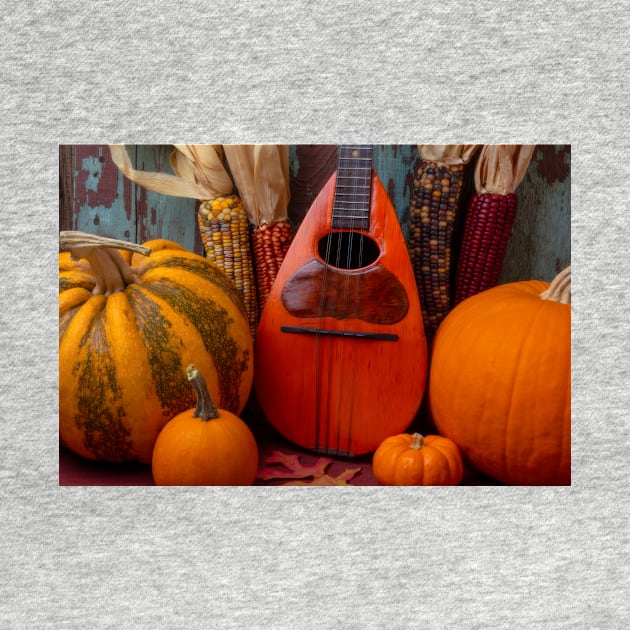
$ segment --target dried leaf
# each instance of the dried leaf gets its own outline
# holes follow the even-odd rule
[[[362,469],[360,467],[353,469],[346,469],[336,477],[325,474],[314,478],[313,481],[299,481],[287,482],[282,485],[291,486],[343,486],[352,485],[347,482]]]
[[[287,470],[275,467],[266,467],[261,469],[258,474],[258,478],[265,480],[276,478],[303,478],[311,476],[315,477],[324,475],[327,467],[333,460],[321,457],[311,466],[304,466],[299,460],[299,456],[295,454],[287,454],[280,451],[275,451],[264,460],[266,464],[275,463],[282,464]]]
[[[345,470],[335,477],[326,474],[326,470],[333,460],[325,457],[319,457],[313,465],[303,465],[298,454],[287,454],[280,451],[275,451],[264,460],[266,464],[279,464],[283,467],[266,466],[259,471],[258,478],[263,480],[278,479],[303,479],[313,477],[312,481],[298,481],[288,482],[282,485],[310,485],[321,486],[350,485],[346,483],[360,471],[361,467]]]

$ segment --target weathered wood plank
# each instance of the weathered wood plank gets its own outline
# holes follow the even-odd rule
[[[571,218],[570,145],[539,145],[536,150],[524,179],[516,190],[517,200],[517,213],[508,245],[504,266],[501,278],[501,283],[527,279],[540,279],[550,281],[561,269],[570,264],[571,258],[570,236]]]
[[[386,189],[398,216],[405,238],[407,237],[410,217],[410,203],[413,190],[413,169],[418,156],[417,145],[375,145],[373,155],[373,168]]]
[[[160,194],[151,191],[141,186],[135,185],[135,197],[137,212],[137,242],[143,242],[151,239],[164,238],[175,241],[187,249],[201,254],[203,250],[196,219],[197,202],[193,199]],[[138,145],[134,147],[127,147],[130,152],[135,148],[135,169],[150,172],[161,172],[173,174],[169,161],[169,157],[173,148],[169,145]]]
[[[72,229],[120,239],[134,241],[136,236],[136,211],[131,182],[121,176],[113,161],[106,145],[77,145],[74,149],[74,169],[73,173],[74,191]]]
[[[69,230],[73,230],[73,222],[74,184],[73,172],[74,168],[74,145],[59,145],[59,229],[62,231]]]

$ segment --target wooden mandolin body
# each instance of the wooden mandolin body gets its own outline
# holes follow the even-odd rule
[[[427,368],[427,350],[417,289],[407,249],[397,216],[386,191],[375,173],[371,172],[369,228],[364,230],[333,229],[331,224],[337,173],[332,176],[314,201],[297,233],[281,267],[262,314],[256,336],[255,357],[255,387],[257,398],[268,420],[286,438],[304,448],[326,454],[349,457],[371,453],[388,436],[403,432],[415,418],[424,392]],[[365,264],[331,265],[325,257],[323,247],[330,232],[337,235],[348,232],[365,237],[367,245],[376,245],[374,259]]]

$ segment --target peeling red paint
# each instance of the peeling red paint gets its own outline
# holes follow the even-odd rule
[[[554,145],[539,145],[538,149],[542,154],[542,159],[538,160],[537,165],[537,171],[549,184],[553,184],[557,182],[562,182],[570,175],[570,145],[564,145],[557,147]]]
[[[77,165],[80,170],[80,184],[85,192],[87,199],[87,205],[91,207],[100,206],[111,208],[117,199],[118,193],[118,183],[119,171],[112,161],[103,157],[103,152],[107,151],[107,147],[98,147],[91,151],[89,155],[81,156],[77,155]],[[84,158],[89,162],[98,159],[98,168],[95,167],[92,172],[85,168]],[[96,187],[88,187],[87,183],[90,176],[96,180]]]
[[[82,192],[86,189],[86,185],[88,174],[87,170],[80,168],[84,158],[92,154],[94,147],[86,145],[77,145],[75,151],[73,205],[73,214],[78,218],[81,213],[81,208],[84,204],[84,200]]]
[[[134,211],[134,206],[132,196],[132,184],[130,180],[122,175],[120,175],[123,179],[123,203],[126,216],[127,220],[131,223]]]
[[[136,205],[137,227],[137,242],[141,243],[150,240],[148,236],[149,232],[147,224],[148,217],[147,198],[147,192],[145,188],[141,186],[136,186]]]
[[[117,203],[119,196],[119,178],[123,177],[109,155],[107,145],[76,145],[74,166],[75,178],[73,211],[78,217],[83,207],[95,208],[99,207],[112,209]],[[131,182],[125,177],[123,183],[124,198],[120,201],[124,208],[128,221],[132,218],[131,189]],[[99,224],[99,219],[95,216],[95,225]]]

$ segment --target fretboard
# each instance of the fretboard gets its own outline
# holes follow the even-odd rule
[[[368,230],[370,213],[372,160],[372,145],[341,145],[339,149],[338,164],[334,200],[332,214],[332,228],[347,229]]]

